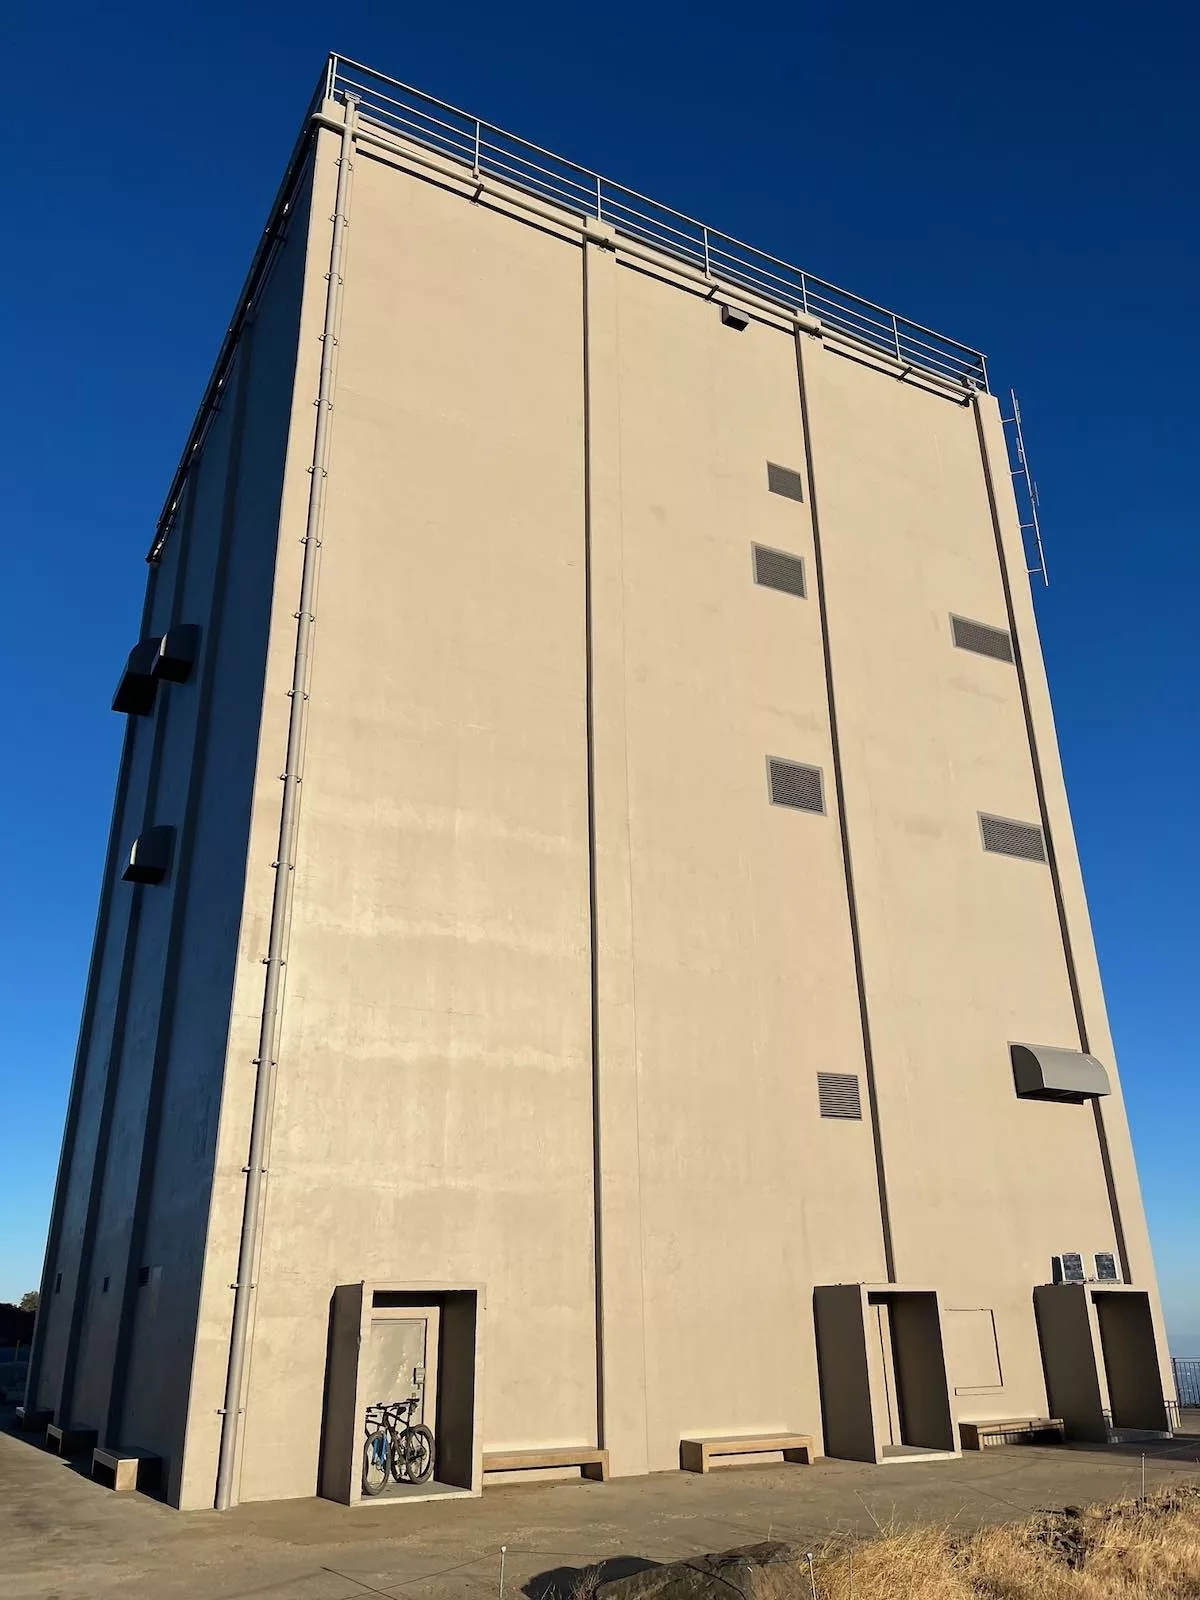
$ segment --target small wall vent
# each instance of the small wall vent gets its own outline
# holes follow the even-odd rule
[[[158,826],[150,829],[134,840],[131,849],[129,862],[122,874],[124,881],[139,884],[160,884],[165,880],[170,868],[174,844],[174,828],[167,826]]]
[[[196,659],[199,647],[200,629],[197,624],[180,624],[170,629],[162,639],[158,649],[153,669],[155,677],[174,683],[185,683],[190,675]]]
[[[859,1080],[857,1075],[819,1072],[817,1076],[820,1115],[824,1118],[862,1120],[862,1115]]]
[[[796,555],[753,544],[754,576],[756,584],[802,598],[806,597],[805,569],[803,559]]]
[[[1052,1257],[1052,1266],[1053,1282],[1057,1284],[1068,1283],[1081,1283],[1086,1282],[1083,1265],[1083,1258],[1080,1253],[1067,1252]]]
[[[979,817],[984,851],[1026,860],[1045,863],[1047,859],[1044,838],[1041,828],[1035,825],[996,816],[980,813]]]
[[[823,814],[825,810],[822,769],[775,758],[768,758],[769,793],[772,804],[810,812]]]
[[[742,332],[748,325],[750,320],[747,313],[730,304],[721,304],[721,320],[724,325]]]
[[[950,618],[954,644],[959,648],[1007,662],[1012,663],[1014,659],[1011,636],[1006,630],[957,616],[952,614]]]
[[[769,491],[796,501],[803,501],[803,480],[799,471],[768,462],[767,469]]]
[[[1096,1281],[1103,1283],[1116,1283],[1121,1281],[1114,1253],[1098,1253],[1094,1256]]]
[[[126,665],[112,699],[112,709],[118,713],[141,716],[149,715],[154,707],[157,685],[154,673],[155,664],[158,657],[161,640],[158,636],[143,639],[129,652]]]

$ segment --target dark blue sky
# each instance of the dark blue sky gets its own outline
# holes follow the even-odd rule
[[[988,352],[995,384],[1018,387],[1041,493],[1053,587],[1037,601],[1078,833],[1175,1350],[1200,1356],[1197,1048],[1186,992],[1200,976],[1197,689],[1197,258],[1197,10],[1192,4],[836,5],[478,6],[331,4],[80,5],[19,6],[9,33],[4,435],[8,448],[0,650],[12,696],[0,825],[9,849],[0,984],[5,1046],[5,1158],[0,1163],[0,1299],[37,1284],[122,730],[107,701],[138,619],[151,528],[325,51],[335,47]]]

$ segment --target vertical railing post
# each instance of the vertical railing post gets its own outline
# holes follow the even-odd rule
[[[596,216],[598,221],[602,219],[602,178],[597,174],[596,181]]]
[[[801,291],[802,308],[806,316],[810,314],[807,289],[807,278],[803,271],[800,275]]]
[[[475,124],[473,172],[475,176],[480,176],[481,146],[481,123],[477,118]]]
[[[703,227],[703,236],[704,272],[706,278],[711,277],[710,250],[709,231],[707,227]]]
[[[898,320],[896,315],[892,314],[891,318],[893,330],[893,339],[895,354],[898,361],[903,361],[901,348],[901,344]]]
[[[336,82],[338,57],[332,53],[328,58],[327,63],[325,99],[330,100],[334,97]]]

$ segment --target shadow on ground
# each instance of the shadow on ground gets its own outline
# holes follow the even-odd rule
[[[660,1563],[646,1558],[623,1555],[606,1559],[586,1567],[561,1566],[536,1575],[525,1584],[522,1592],[532,1600],[567,1600],[578,1590],[589,1592],[600,1584],[626,1577],[657,1567]]]

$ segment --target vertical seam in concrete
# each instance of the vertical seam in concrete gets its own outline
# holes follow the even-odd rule
[[[135,720],[127,716],[104,866],[100,901],[90,960],[48,1235],[39,1298],[39,1311],[25,1392],[27,1406],[36,1407],[46,1332],[50,1318],[51,1299],[75,1148],[91,1034],[110,921],[118,843],[122,835],[136,727]],[[139,639],[146,636],[160,569],[155,564],[148,577],[139,630]]]
[[[874,1059],[846,805],[828,623],[828,614],[809,406],[802,345],[803,336],[797,328],[794,340],[814,555],[814,572],[818,604],[839,832],[851,938],[870,1113],[885,1268],[888,1282],[897,1282],[875,1074]]]
[[[582,242],[582,271],[583,499],[585,683],[585,722],[588,852],[592,1143],[594,1295],[597,1448],[605,1448],[604,1290],[603,1285],[602,1148],[600,1090],[600,1050],[598,928],[594,730],[594,698],[592,556],[591,387],[589,304],[589,245]]]
[[[975,395],[972,404],[1007,618],[1013,645],[1013,655],[1034,780],[1067,976],[1082,1051],[1089,1052],[1089,1038],[1048,810],[1041,763],[1005,553],[992,465],[984,431],[980,396]],[[1131,1281],[1128,1255],[1106,1131],[1099,1099],[1093,1098],[1091,1104],[1116,1241],[1125,1283]]]
[[[109,1048],[95,1152],[93,1160],[57,1414],[60,1422],[73,1422],[74,1389],[86,1310],[90,1295],[91,1270],[108,1166],[108,1148],[121,1078],[131,988],[138,949],[141,913],[147,886],[134,884]],[[156,698],[151,752],[143,808],[143,827],[153,825],[172,696],[160,693]],[[178,622],[190,551],[195,496],[189,495],[180,541],[168,623],[171,628]],[[178,863],[173,859],[171,869],[174,876]]]
[[[253,321],[245,320],[236,371],[237,394],[233,409],[218,552],[213,575],[213,597],[205,630],[203,674],[197,692],[196,725],[189,784],[178,841],[174,871],[176,884],[167,939],[161,1002],[155,1036],[141,1152],[104,1437],[108,1443],[120,1444],[138,1292],[137,1274],[145,1240],[156,1173],[162,1109],[177,993],[178,968],[191,881],[200,793],[208,743],[210,711],[240,473],[244,425],[253,347]]]

